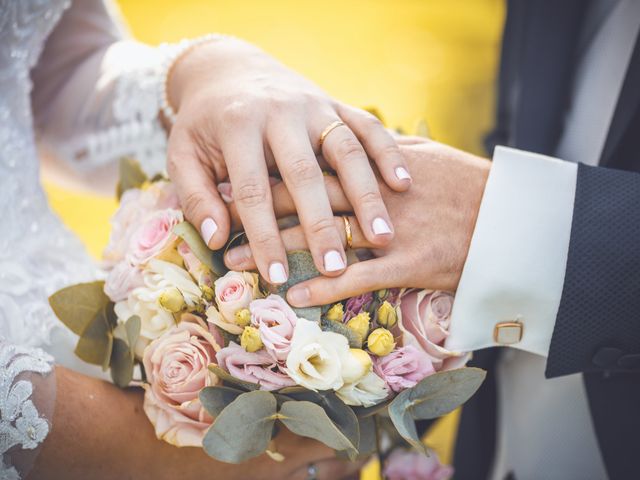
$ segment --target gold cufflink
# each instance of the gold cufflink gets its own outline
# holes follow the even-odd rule
[[[493,336],[495,342],[501,345],[512,345],[521,341],[523,334],[523,324],[518,321],[510,321],[508,322],[500,322],[495,325]]]

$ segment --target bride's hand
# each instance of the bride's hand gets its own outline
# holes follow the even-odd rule
[[[229,177],[238,212],[251,242],[256,265],[262,275],[273,283],[283,283],[288,275],[285,248],[279,233],[272,205],[268,171],[277,169],[285,182],[298,212],[303,230],[318,270],[329,276],[339,275],[345,268],[345,255],[340,233],[335,225],[318,157],[336,171],[368,242],[378,247],[387,246],[393,235],[393,228],[367,155],[373,159],[387,185],[395,191],[407,191],[411,182],[406,163],[394,140],[373,115],[342,104],[330,98],[314,84],[290,70],[254,46],[236,39],[225,39],[199,45],[179,58],[167,80],[169,101],[177,111],[176,121],[170,132],[168,151],[168,172],[178,188],[186,218],[199,228],[206,242],[213,249],[222,247],[230,233],[228,212],[215,186]],[[320,137],[327,127],[340,120],[345,124],[332,129],[321,146]]]
[[[369,291],[393,287],[411,287],[454,291],[457,287],[467,255],[490,165],[486,159],[434,142],[430,141],[402,147],[402,151],[413,173],[413,185],[409,192],[398,194],[381,185],[382,195],[396,226],[394,243],[379,249],[368,241],[352,211],[350,203],[339,183],[333,178],[325,179],[333,211],[348,214],[353,238],[353,247],[372,249],[377,258],[350,265],[344,274],[336,278],[319,277],[291,288],[287,298],[294,306],[323,305]],[[273,187],[274,204],[279,217],[295,214],[295,207],[284,185],[278,184]],[[306,249],[306,241],[298,226],[282,231],[287,250]],[[235,270],[254,269],[251,259],[239,264],[230,264],[228,257],[227,264]],[[337,215],[334,219],[336,227],[341,228],[343,243],[345,240],[345,229],[343,219]],[[247,245],[236,247],[249,254]]]

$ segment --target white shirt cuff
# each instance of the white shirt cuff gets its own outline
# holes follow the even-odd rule
[[[522,339],[510,346],[540,355],[547,356],[563,288],[571,229],[577,174],[577,164],[561,161],[554,158],[504,147],[496,147],[491,171],[487,182],[470,248],[454,303],[449,337],[445,345],[448,350],[471,351],[502,344],[494,341],[494,329],[498,323],[519,321],[522,326]]]

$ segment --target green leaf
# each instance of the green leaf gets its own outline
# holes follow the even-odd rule
[[[275,421],[278,416],[276,412],[277,404],[275,397],[271,393],[264,391],[254,391],[241,394],[232,402],[222,410],[205,436],[203,442],[203,448],[208,455],[220,461],[237,464],[259,455],[266,450],[272,437],[273,429]]]
[[[426,453],[426,448],[418,436],[415,424],[415,421],[411,415],[407,410],[397,406],[393,406],[393,401],[389,408],[389,416],[398,433],[413,447],[422,452]]]
[[[215,280],[229,271],[223,263],[222,256],[211,250],[204,242],[201,236],[194,226],[188,222],[184,221],[174,227],[173,233],[186,242],[192,251],[200,261],[210,269]]]
[[[390,398],[380,403],[370,407],[351,407],[358,418],[366,418],[374,415],[386,409],[393,399]]]
[[[362,348],[363,340],[360,335],[346,326],[346,324],[336,322],[323,318],[321,322],[321,326],[323,331],[329,331],[340,334],[344,336],[348,339],[350,348]]]
[[[200,391],[199,398],[203,406],[213,418],[218,416],[226,406],[233,402],[237,397],[244,393],[243,391],[228,387],[222,386],[214,386],[210,387],[206,387]]]
[[[358,419],[360,436],[358,449],[359,451],[359,456],[368,456],[374,453],[377,449],[376,440],[376,429],[374,417],[373,415]]]
[[[118,200],[126,190],[134,188],[140,188],[148,179],[147,175],[142,169],[139,162],[132,158],[128,157],[124,157],[120,159],[119,168],[119,174],[120,176],[116,192]]]
[[[439,372],[427,377],[413,387],[402,392],[392,401],[390,407],[407,409],[413,418],[423,420],[435,418],[445,415],[464,403],[473,395],[483,382],[486,375],[485,371],[478,368],[467,367],[453,370]]]
[[[124,340],[118,338],[114,338],[113,343],[113,349],[110,361],[111,373],[111,377],[113,381],[118,387],[123,388],[127,387],[133,378],[134,361],[131,353],[131,349]]]
[[[296,392],[290,390],[288,394],[281,390],[280,393],[284,394],[296,401],[307,401],[318,405],[322,408],[333,423],[357,450],[359,444],[360,436],[358,420],[351,407],[347,406],[334,392],[330,391],[315,392],[307,389]]]
[[[99,313],[103,311],[110,302],[110,300],[104,292],[104,281],[96,281],[96,282],[77,284],[61,289],[49,297],[49,302],[56,316],[72,331],[78,335],[82,335]]]
[[[290,401],[282,404],[278,417],[283,424],[293,433],[298,435],[315,439],[336,450],[341,451],[346,451],[349,458],[354,459],[358,453],[357,447],[341,432],[331,420],[323,408],[311,402],[305,401]]]
[[[76,346],[75,353],[79,358],[88,363],[102,366],[109,365],[110,361],[113,344],[113,337],[112,333],[113,327],[107,313],[106,308],[100,310],[97,314],[84,330]]]
[[[252,391],[259,390],[260,386],[258,384],[238,379],[234,377],[219,366],[211,363],[208,367],[210,371],[216,375],[219,379],[225,382],[236,386],[245,391]]]
[[[320,323],[321,319],[321,307],[306,307],[302,308],[292,307],[298,318],[303,318],[313,322]]]

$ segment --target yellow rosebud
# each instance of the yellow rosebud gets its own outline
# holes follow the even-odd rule
[[[171,313],[178,313],[186,308],[186,303],[183,295],[175,286],[166,290],[160,295],[159,299],[159,303],[162,308]]]
[[[381,326],[389,329],[394,327],[397,321],[397,314],[396,310],[388,301],[384,301],[380,306],[377,311],[377,323]]]
[[[235,322],[238,326],[242,327],[246,327],[250,324],[251,318],[251,314],[248,308],[244,308],[237,311],[236,312],[234,316],[235,318]]]
[[[367,342],[369,351],[380,357],[388,355],[395,347],[394,337],[390,331],[384,328],[378,328],[373,330],[369,336]]]
[[[372,361],[371,357],[367,352],[362,349],[354,348],[350,348],[351,353],[358,361],[366,372],[370,371],[372,367]]]
[[[205,284],[203,284],[199,287],[201,288],[203,298],[206,302],[211,303],[214,301],[215,297],[215,293],[213,289],[209,286]]]
[[[261,349],[263,345],[257,328],[250,326],[246,326],[243,331],[240,338],[241,346],[248,352],[255,352]]]
[[[368,312],[361,312],[347,322],[347,327],[358,334],[363,341],[366,337],[369,330],[370,324],[370,316]]]
[[[327,313],[326,316],[328,320],[340,323],[342,322],[344,315],[344,311],[342,303],[337,303],[330,308]]]

